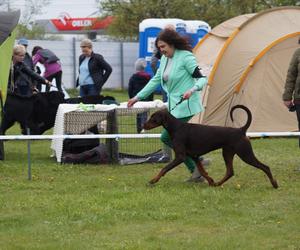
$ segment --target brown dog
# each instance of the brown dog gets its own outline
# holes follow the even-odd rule
[[[274,188],[278,188],[277,182],[273,177],[269,167],[258,161],[253,152],[252,147],[248,138],[246,135],[246,131],[249,127],[252,120],[252,116],[249,109],[242,105],[236,105],[231,109],[230,114],[232,120],[233,111],[238,108],[245,110],[247,112],[248,118],[246,123],[243,127],[238,128],[215,126],[209,126],[197,124],[191,124],[182,122],[174,117],[166,110],[161,110],[154,113],[144,125],[144,129],[149,130],[162,125],[168,132],[171,138],[173,147],[175,154],[175,159],[162,169],[158,175],[149,182],[152,184],[158,182],[162,176],[185,160],[186,156],[192,157],[197,164],[200,173],[208,182],[210,186],[220,186],[226,181],[234,175],[233,166],[233,157],[236,154],[245,162],[265,172]],[[226,166],[226,173],[223,179],[217,183],[207,174],[198,158],[202,155],[222,147],[223,152],[223,156]]]

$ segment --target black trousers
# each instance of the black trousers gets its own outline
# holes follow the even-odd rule
[[[62,71],[60,71],[47,77],[46,79],[51,82],[54,78],[55,79],[56,85],[58,91],[63,92],[61,85],[62,83]],[[49,92],[50,90],[50,86],[47,85],[46,88],[46,92]]]
[[[296,108],[296,112],[298,123],[298,129],[300,132],[300,104],[295,104]],[[300,147],[300,136],[299,138],[299,149]]]

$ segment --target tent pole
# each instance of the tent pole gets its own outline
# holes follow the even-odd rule
[[[234,92],[231,99],[228,110],[227,109],[226,119],[225,117],[225,122],[224,126],[226,127],[228,123],[229,116],[233,101],[234,98],[236,94],[236,92]]]

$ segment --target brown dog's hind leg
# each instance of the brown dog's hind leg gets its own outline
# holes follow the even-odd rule
[[[222,180],[221,180],[215,184],[218,186],[220,186],[221,185],[234,175],[233,164],[233,159],[235,152],[234,154],[233,150],[227,148],[223,148],[222,154],[226,165],[226,173]]]
[[[248,138],[247,138],[240,143],[240,145],[237,150],[237,154],[242,160],[250,165],[262,170],[268,177],[271,183],[274,188],[278,188],[278,186],[277,182],[273,177],[270,168],[262,163],[255,157],[252,147]]]
[[[208,182],[209,186],[215,186],[215,182],[214,181],[208,174],[204,168],[202,162],[199,160],[196,161],[197,167],[200,173]]]

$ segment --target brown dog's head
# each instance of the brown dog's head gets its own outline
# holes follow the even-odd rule
[[[167,119],[170,115],[167,109],[162,109],[152,114],[148,121],[144,124],[143,128],[146,130],[149,130],[158,127],[162,125],[164,126],[166,122]]]

